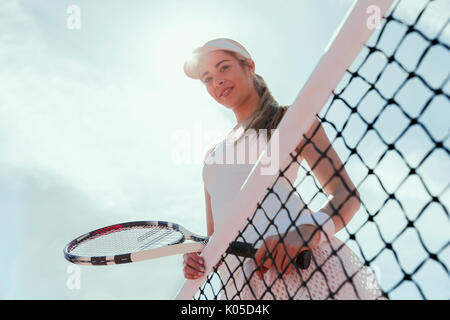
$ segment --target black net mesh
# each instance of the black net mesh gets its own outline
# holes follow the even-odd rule
[[[448,214],[450,173],[448,140],[449,88],[449,45],[450,33],[448,13],[445,21],[439,24],[433,17],[442,1],[422,1],[410,6],[411,1],[396,2],[346,74],[317,118],[342,162],[342,166],[337,166],[331,159],[330,149],[315,145],[314,137],[320,130],[313,130],[312,136],[304,135],[305,143],[299,151],[291,153],[290,163],[282,170],[235,241],[247,241],[246,232],[252,232],[263,245],[269,246],[266,242],[269,226],[277,230],[276,235],[283,240],[285,236],[277,227],[274,217],[287,212],[290,226],[294,226],[303,210],[318,211],[326,198],[325,186],[335,179],[340,179],[343,190],[347,191],[341,202],[329,202],[335,218],[344,221],[342,212],[353,210],[355,202],[360,204],[356,212],[335,237],[329,238],[324,244],[312,249],[312,260],[308,269],[292,268],[289,272],[273,267],[260,280],[255,259],[223,254],[221,262],[196,294],[197,299],[449,299],[450,283],[448,274],[449,252],[449,227]],[[313,171],[323,163],[330,163],[335,173],[325,184],[320,185]],[[309,164],[298,157],[307,147],[317,152],[317,161]],[[274,212],[267,212],[264,205],[269,200],[280,204]],[[302,199],[304,206],[289,206],[287,202],[296,197]],[[255,227],[255,219],[264,220],[268,227],[262,231]],[[344,174],[348,174],[354,184],[354,189],[346,183]],[[290,170],[299,171],[292,182]],[[307,239],[303,239],[304,246],[308,246]],[[293,228],[302,237],[301,230]]]

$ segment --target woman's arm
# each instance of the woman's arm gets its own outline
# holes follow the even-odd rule
[[[207,234],[209,238],[214,232],[214,225],[211,206],[211,201],[210,196],[205,186],[204,190],[205,194],[205,202],[206,214],[207,230]]]
[[[326,204],[319,210],[331,216],[335,225],[336,232],[342,229],[352,218],[359,209],[361,204],[359,193],[350,178],[342,162],[330,142],[320,122],[316,118],[313,124],[305,136],[313,142],[305,145],[306,141],[304,138],[295,151],[301,150],[300,157],[305,159],[310,167],[313,173],[325,191],[329,198]],[[321,159],[322,153],[324,155]]]
[[[319,210],[332,217],[336,232],[343,228],[351,219],[358,210],[360,206],[360,196],[344,167],[338,155],[332,146],[324,130],[319,121],[315,119],[313,124],[306,134],[307,138],[311,139],[311,143],[306,144],[306,138],[302,140],[296,149],[300,157],[299,162],[305,158],[313,173],[329,197],[329,201]],[[316,226],[305,224],[298,227],[302,237],[300,237],[296,229],[284,235],[282,246],[278,236],[270,236],[265,239],[266,245],[261,247],[257,252],[255,256],[257,266],[261,266],[260,272],[257,272],[257,276],[262,279],[264,271],[276,264],[278,270],[285,270],[286,267],[288,273],[291,267],[290,258],[295,256],[299,249],[304,250],[316,247],[319,243],[319,233],[315,232]],[[267,251],[272,253],[273,259],[266,259]],[[303,244],[303,239],[307,240],[307,245]],[[336,169],[338,173],[334,177]]]
[[[214,232],[214,224],[212,212],[211,203],[211,199],[209,194],[206,188],[204,185],[205,203],[206,216],[207,226],[207,234],[209,238]],[[214,147],[207,151],[205,156],[204,159],[204,163],[205,163],[207,159],[214,149]]]
[[[183,255],[183,269],[185,278],[193,280],[203,276],[205,268],[204,261],[202,257],[200,257],[200,252],[191,252]],[[209,238],[214,232],[214,225],[211,206],[211,201],[210,196],[205,185],[204,189],[205,197],[206,221],[207,221],[207,234]],[[209,149],[205,156],[205,162],[209,155],[213,149]]]

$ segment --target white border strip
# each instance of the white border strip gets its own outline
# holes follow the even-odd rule
[[[374,19],[368,13],[369,7],[377,9],[380,21],[395,0],[357,0],[353,5],[338,32],[331,40],[329,45],[308,80],[283,118],[278,127],[279,137],[283,137],[283,143],[279,144],[279,166],[283,165],[301,140],[303,136],[311,126],[316,116],[320,111],[349,68],[371,36],[376,28],[368,29],[368,18]],[[268,150],[277,150],[271,146],[271,142],[277,139],[271,139],[262,153],[242,187],[239,195],[230,211],[234,213],[224,224],[231,227],[217,230],[210,239],[208,244],[201,253],[206,263],[204,276],[195,280],[187,280],[177,295],[176,299],[181,300],[192,299],[213,269],[228,246],[238,235],[238,231],[246,225],[248,217],[255,212],[257,203],[247,199],[257,199],[259,203],[267,192],[267,187],[273,184],[278,176],[278,169],[274,175],[260,174],[265,170],[263,164]]]

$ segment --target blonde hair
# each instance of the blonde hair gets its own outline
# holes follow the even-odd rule
[[[255,129],[259,137],[259,129],[267,129],[267,139],[270,140],[271,136],[271,129],[276,129],[283,116],[284,113],[289,106],[280,106],[279,104],[272,95],[263,77],[255,73],[253,77],[253,85],[260,99],[260,107],[252,116],[249,123],[244,128],[243,132],[236,141],[245,135],[246,131],[250,129]],[[245,68],[248,64],[248,60],[237,53],[223,49],[223,51],[233,56],[238,61],[242,68]]]

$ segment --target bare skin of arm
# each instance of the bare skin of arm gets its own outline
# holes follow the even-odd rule
[[[183,269],[185,278],[193,280],[203,276],[205,268],[204,259],[200,255],[201,252],[194,252],[192,253],[187,253],[183,255]],[[204,187],[205,201],[206,216],[207,226],[207,234],[209,238],[214,232],[214,225],[212,212],[211,205],[211,200],[208,191]],[[205,161],[212,150],[211,148],[206,154]]]

